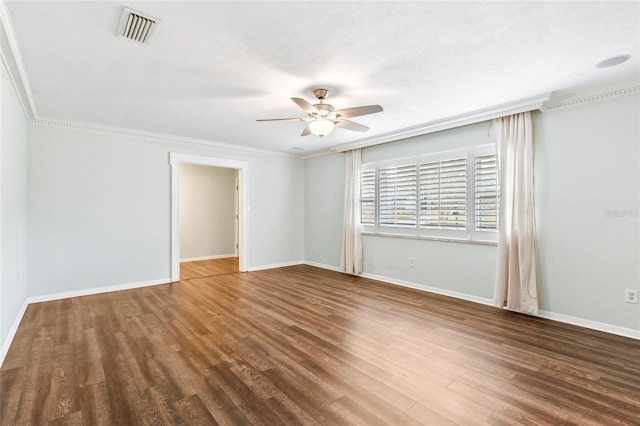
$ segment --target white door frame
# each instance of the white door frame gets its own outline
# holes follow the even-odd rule
[[[179,170],[182,163],[234,169],[238,170],[239,185],[239,207],[238,211],[239,233],[238,245],[239,271],[244,272],[248,270],[248,252],[247,248],[248,232],[248,220],[247,187],[249,166],[248,162],[211,157],[176,153],[170,153],[171,181],[171,282],[180,281],[180,244],[179,209]]]

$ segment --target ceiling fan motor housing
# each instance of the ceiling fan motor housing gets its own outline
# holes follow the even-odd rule
[[[329,93],[327,89],[318,88],[313,90],[313,93],[316,98],[320,100],[326,99]]]

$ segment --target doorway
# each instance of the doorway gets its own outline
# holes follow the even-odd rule
[[[229,273],[238,272],[237,197],[237,169],[216,167],[183,163],[179,169],[179,216],[180,238],[180,280],[185,280]]]
[[[218,158],[174,153],[170,153],[171,177],[171,281],[175,282],[180,280],[180,207],[179,203],[180,197],[180,191],[179,178],[181,165],[192,165],[209,166],[235,170],[237,174],[237,242],[238,270],[244,273],[247,269],[247,227],[248,212],[247,197],[247,185],[248,163],[240,161]]]

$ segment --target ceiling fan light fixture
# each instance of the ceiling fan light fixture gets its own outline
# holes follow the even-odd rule
[[[300,121],[306,123],[306,126],[300,135],[303,137],[312,134],[321,138],[331,133],[336,126],[349,131],[366,132],[371,128],[346,119],[380,112],[384,109],[379,105],[371,105],[347,108],[341,109],[336,111],[334,106],[323,102],[329,92],[325,89],[317,89],[312,92],[320,102],[316,104],[312,104],[302,98],[292,97],[291,100],[306,112],[306,116],[299,118],[287,118],[259,119],[256,121]]]
[[[323,137],[329,135],[334,129],[335,125],[332,121],[324,119],[316,119],[308,124],[311,133],[322,138]]]

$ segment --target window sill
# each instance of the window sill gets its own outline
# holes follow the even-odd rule
[[[496,242],[475,240],[459,239],[415,235],[401,234],[385,233],[365,231],[361,231],[361,235],[370,236],[374,236],[390,238],[398,238],[418,240],[438,241],[443,242],[461,243],[479,245],[496,246],[499,244]]]

